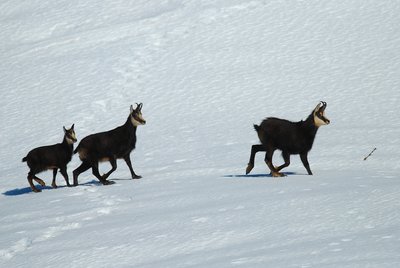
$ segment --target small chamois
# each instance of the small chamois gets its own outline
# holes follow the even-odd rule
[[[78,186],[78,176],[83,172],[84,172],[92,167],[92,173],[104,186],[112,183],[106,179],[115,171],[117,167],[117,159],[124,159],[129,168],[132,179],[138,179],[142,177],[134,173],[131,162],[130,155],[136,144],[136,134],[137,126],[146,124],[141,112],[143,104],[141,103],[134,109],[132,105],[130,107],[130,113],[125,123],[121,126],[109,131],[93,134],[82,139],[74,152],[79,154],[79,157],[82,162],[80,166],[73,171],[74,186]],[[99,170],[99,163],[104,161],[109,161],[112,168],[106,174],[100,175]]]
[[[27,178],[31,188],[35,192],[40,192],[41,190],[36,188],[33,183],[33,180],[37,181],[41,186],[45,186],[45,182],[36,176],[40,172],[51,169],[53,170],[53,174],[52,187],[57,189],[56,180],[56,176],[58,169],[63,176],[66,182],[67,186],[70,186],[69,180],[67,172],[67,164],[71,161],[73,153],[73,144],[77,141],[74,129],[74,123],[69,130],[63,127],[64,133],[64,137],[62,143],[46,146],[39,147],[32,150],[22,160],[23,162],[27,162],[27,164],[30,169]]]
[[[253,125],[261,142],[261,144],[252,145],[250,159],[246,170],[246,174],[250,173],[254,166],[255,153],[262,151],[266,152],[265,161],[271,172],[271,175],[275,177],[281,177],[285,174],[278,172],[282,169],[290,165],[290,155],[299,154],[301,160],[309,175],[312,175],[307,156],[312,147],[318,128],[323,125],[328,125],[331,121],[325,117],[325,110],[327,106],[327,103],[321,101],[310,114],[305,121],[293,122],[287,120],[276,118],[267,118],[259,125]],[[273,152],[277,149],[281,150],[284,164],[276,168],[272,163]]]

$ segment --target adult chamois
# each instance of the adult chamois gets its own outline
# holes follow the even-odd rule
[[[45,186],[45,182],[36,176],[36,174],[49,169],[53,169],[53,174],[52,187],[57,189],[56,180],[56,176],[58,169],[63,176],[66,182],[67,186],[70,186],[69,180],[67,172],[67,164],[71,161],[73,153],[73,144],[77,141],[74,129],[74,123],[69,130],[63,127],[64,131],[64,137],[62,143],[46,146],[36,148],[30,151],[27,156],[22,159],[23,162],[27,162],[27,164],[30,169],[27,178],[31,188],[35,192],[40,192],[41,190],[36,188],[33,183],[33,179],[37,182],[42,186]]]
[[[282,169],[290,165],[290,155],[295,154],[299,154],[302,162],[309,175],[312,175],[307,156],[312,147],[318,128],[323,125],[328,125],[331,121],[325,117],[325,110],[327,106],[326,102],[321,101],[311,113],[305,121],[291,122],[287,120],[276,118],[268,118],[262,121],[261,125],[253,125],[262,144],[252,145],[250,159],[246,170],[246,174],[250,173],[254,166],[255,154],[260,151],[266,152],[265,161],[271,172],[271,175],[275,177],[281,177],[285,174],[278,172]],[[276,149],[282,150],[282,156],[285,163],[278,167],[273,166],[272,161],[273,154]]]
[[[130,109],[130,113],[125,123],[121,126],[109,131],[93,134],[82,139],[74,152],[79,154],[82,164],[73,171],[74,186],[78,186],[78,176],[83,172],[91,168],[94,176],[104,185],[111,184],[107,179],[111,173],[115,171],[117,167],[117,159],[124,159],[130,170],[132,179],[138,179],[142,177],[135,174],[131,164],[130,155],[131,151],[135,148],[136,140],[136,134],[137,126],[146,124],[141,112],[143,104],[141,103],[137,105],[135,110],[131,104]],[[99,169],[99,162],[103,161],[109,161],[112,167],[110,171],[100,176]]]

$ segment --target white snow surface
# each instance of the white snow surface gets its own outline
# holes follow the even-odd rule
[[[398,117],[400,94],[400,5],[399,1],[357,0],[352,1],[180,0],[84,0],[43,0],[17,1],[3,0],[0,4],[0,248],[0,267],[7,267],[353,267],[400,267],[400,121]],[[32,148],[62,142],[63,128],[74,124],[78,140],[90,134],[111,129],[123,124],[129,113],[129,105],[143,101],[143,115],[148,125],[139,126],[137,147],[131,155],[135,172],[143,176],[142,180],[131,180],[126,164],[119,160],[117,169],[109,178],[117,183],[109,186],[101,186],[89,170],[81,175],[79,187],[65,187],[64,179],[58,174],[59,189],[44,187],[42,193],[32,193],[26,179],[28,168],[21,160]],[[271,115],[295,121],[306,118],[320,100],[328,102],[326,113],[332,124],[320,128],[309,157],[314,176],[308,176],[298,156],[293,156],[285,178],[271,178],[260,153],[256,159],[255,168],[249,176],[244,176],[252,144],[259,143],[252,125]],[[81,161],[75,156],[68,166],[69,178]],[[48,171],[38,175],[50,186],[52,173]],[[275,152],[274,164],[282,163],[281,153]],[[101,163],[102,173],[110,169],[109,163]],[[362,160],[376,146],[376,151],[367,161]]]

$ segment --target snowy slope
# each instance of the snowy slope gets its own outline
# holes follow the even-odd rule
[[[397,118],[400,82],[400,16],[400,4],[392,1],[250,1],[228,0],[92,1],[3,1],[0,5],[0,138],[0,267],[395,267],[400,265],[400,185],[398,171],[400,167],[400,122]],[[144,102],[143,113],[148,125],[139,128],[137,148],[132,155],[134,170],[144,178],[131,182],[128,168],[122,160],[111,178],[117,183],[111,186],[100,186],[89,172],[81,174],[79,188],[46,188],[39,194],[31,193],[26,180],[27,167],[21,160],[31,148],[62,141],[62,127],[74,123],[78,139],[95,132],[111,129],[125,122],[131,103]],[[259,142],[251,125],[270,115],[294,120],[304,119],[321,99],[328,103],[327,114],[332,123],[320,129],[309,157],[314,176],[308,176],[297,156],[293,156],[285,178],[271,179],[260,154],[250,176],[243,176],[252,144]],[[80,164],[76,156],[69,165],[69,175]],[[51,171],[39,175],[50,185]],[[375,146],[378,150],[366,161],[362,160]],[[283,162],[277,152],[274,159],[276,163]],[[109,169],[109,164],[101,164],[103,173]],[[59,174],[58,185],[64,186],[63,178]]]

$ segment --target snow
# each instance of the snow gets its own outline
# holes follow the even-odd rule
[[[400,265],[400,185],[398,173],[400,166],[400,122],[397,118],[400,82],[400,16],[400,4],[392,1],[310,1],[218,0],[56,1],[3,1],[0,5],[0,147],[0,267],[353,267],[396,267]],[[111,129],[125,122],[131,103],[144,102],[143,115],[148,125],[139,126],[137,148],[131,155],[135,172],[144,178],[131,181],[129,170],[123,161],[118,161],[118,169],[109,177],[117,183],[102,187],[88,170],[80,176],[80,186],[68,189],[60,173],[57,180],[59,189],[46,187],[38,194],[31,192],[26,179],[27,167],[21,160],[31,148],[61,142],[62,127],[74,124],[78,140],[92,133]],[[332,124],[320,128],[309,159],[314,176],[308,176],[298,156],[293,156],[285,178],[271,178],[260,154],[256,159],[255,168],[249,176],[244,175],[252,144],[259,142],[251,125],[270,115],[296,121],[305,119],[320,100],[328,102],[326,113]],[[67,168],[70,175],[80,162],[76,155]],[[50,186],[51,171],[38,175]],[[367,161],[362,159],[376,147],[376,151]],[[104,173],[111,167],[105,162],[100,168]],[[277,151],[273,163],[283,162]]]

